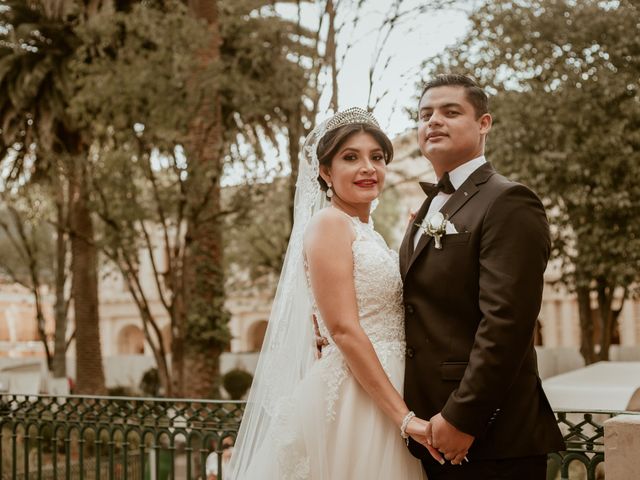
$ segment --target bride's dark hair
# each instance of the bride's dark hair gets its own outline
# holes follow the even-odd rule
[[[333,129],[326,133],[318,143],[317,152],[318,161],[320,166],[330,167],[334,157],[347,140],[353,135],[360,132],[364,132],[369,134],[376,140],[383,152],[385,163],[388,164],[392,161],[394,152],[392,142],[382,130],[370,124],[364,123],[352,123]],[[329,189],[326,183],[319,175],[318,180],[322,190],[326,192]]]

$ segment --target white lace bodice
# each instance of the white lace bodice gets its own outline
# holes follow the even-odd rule
[[[374,230],[372,222],[365,224],[355,217],[350,217],[355,231],[355,239],[352,245],[354,270],[353,272],[360,324],[371,341],[383,367],[388,374],[388,362],[391,356],[404,358],[405,348],[404,314],[402,298],[402,279],[399,271],[398,254],[387,246],[381,235]],[[341,382],[349,372],[345,361],[337,347],[332,341],[327,328],[318,310],[311,294],[315,313],[321,334],[329,340],[329,345],[324,347],[320,362],[325,363],[325,376],[327,383],[328,409],[327,414],[331,419],[334,414],[333,405],[338,396],[338,392]]]
[[[320,332],[331,343],[323,348],[321,358],[316,361],[303,380],[299,390],[282,402],[276,422],[277,429],[273,436],[276,446],[278,471],[277,478],[284,480],[310,480],[314,478],[376,478],[373,470],[365,476],[344,476],[346,472],[365,471],[360,455],[343,457],[344,448],[335,446],[346,443],[350,450],[355,444],[349,443],[351,438],[360,438],[356,422],[353,412],[368,418],[367,428],[379,435],[367,439],[366,454],[374,453],[378,459],[385,457],[396,448],[401,453],[391,463],[391,472],[400,471],[404,466],[405,445],[397,434],[397,429],[351,375],[346,359],[332,340],[320,314],[308,282],[310,296]],[[403,389],[405,350],[404,315],[402,297],[402,284],[397,253],[389,249],[382,237],[375,231],[371,222],[367,224],[349,216],[355,232],[355,239],[352,244],[353,260],[353,274],[360,324],[371,342],[382,366],[393,385],[400,393]],[[407,454],[407,468],[397,478],[423,478],[421,465]],[[327,465],[321,462],[329,458]]]
[[[397,253],[389,249],[381,235],[374,230],[372,223],[365,224],[358,219],[350,216],[354,228],[356,237],[352,245],[354,268],[354,278],[357,304],[361,326],[373,343],[395,341],[404,342],[404,322],[402,296],[402,282],[399,270]],[[318,320],[320,330],[324,337],[330,340],[330,335],[314,302],[314,312]]]

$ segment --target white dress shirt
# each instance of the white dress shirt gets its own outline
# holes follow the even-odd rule
[[[483,155],[461,165],[450,172],[449,173],[450,182],[456,190],[465,182],[474,171],[487,162],[484,155]],[[441,209],[452,195],[440,191],[432,201],[424,218],[429,218],[435,213],[441,210]],[[414,237],[414,251],[417,246],[419,240],[423,233],[422,229],[418,229]]]

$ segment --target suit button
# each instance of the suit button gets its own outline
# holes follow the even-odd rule
[[[406,356],[409,358],[413,358],[415,353],[413,348],[412,347],[408,347],[406,351]]]
[[[414,311],[414,309],[412,305],[406,305],[405,309],[407,313],[412,314]]]

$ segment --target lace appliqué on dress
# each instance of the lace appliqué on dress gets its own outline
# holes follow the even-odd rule
[[[373,228],[371,224],[365,224],[352,217],[356,237],[352,245],[354,268],[354,280],[360,323],[363,329],[372,342],[385,373],[390,376],[389,364],[392,358],[404,358],[405,353],[404,324],[404,314],[402,298],[402,282],[399,271],[397,253],[389,249],[383,239]],[[322,377],[326,384],[326,417],[330,422],[336,418],[336,404],[340,397],[340,387],[350,373],[347,363],[338,348],[333,343],[323,349],[323,354],[320,361],[324,363],[322,371]],[[313,301],[320,332],[326,338],[330,338],[328,332]]]
[[[339,398],[339,393],[340,387],[345,378],[349,375],[349,369],[343,357],[337,347],[332,344],[327,347],[323,353],[323,361],[326,365],[322,373],[322,377],[326,384],[326,417],[327,421],[333,421],[336,417],[336,412],[335,405]]]

